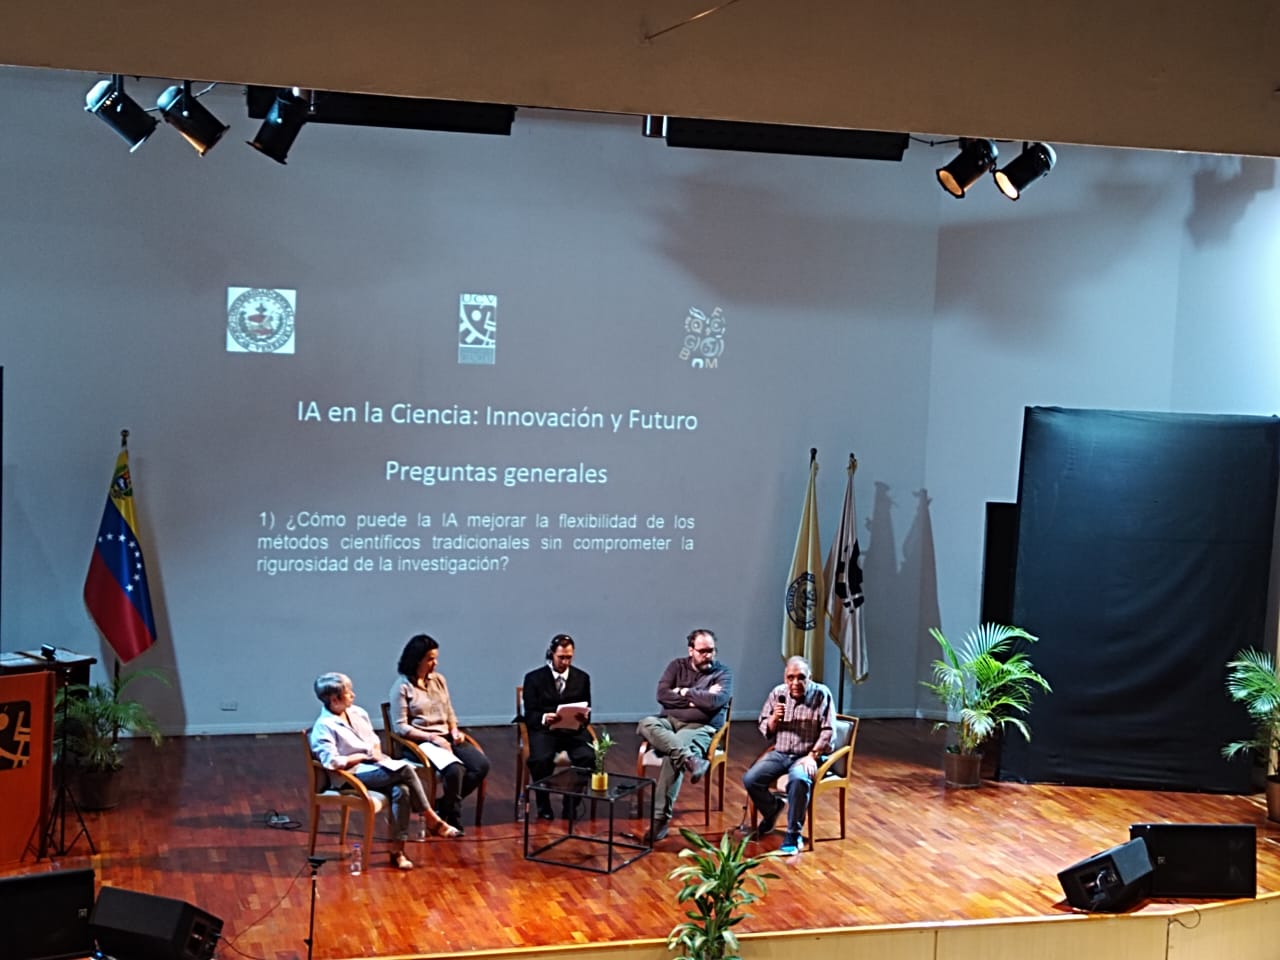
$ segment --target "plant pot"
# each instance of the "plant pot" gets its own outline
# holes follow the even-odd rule
[[[94,770],[82,768],[78,771],[76,797],[81,808],[87,810],[105,810],[113,808],[119,804],[121,799],[121,783],[118,769]]]
[[[971,754],[963,754],[949,751],[944,753],[944,778],[945,786],[949,788],[977,788],[981,782],[980,774],[983,755],[979,753]]]
[[[591,775],[591,780],[590,784],[591,790],[598,792],[603,792],[608,790],[608,773],[593,773]]]
[[[1265,792],[1268,820],[1280,822],[1280,775],[1267,776],[1265,787]]]

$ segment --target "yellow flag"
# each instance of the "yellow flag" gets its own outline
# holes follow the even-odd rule
[[[783,659],[798,655],[808,659],[814,679],[823,677],[823,648],[825,633],[823,627],[825,595],[815,488],[818,468],[815,450],[811,459],[807,490],[792,563],[787,580],[781,652]]]

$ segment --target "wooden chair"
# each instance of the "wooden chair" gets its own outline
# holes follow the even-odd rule
[[[710,825],[712,782],[714,777],[717,782],[717,809],[724,810],[724,793],[731,725],[732,698],[726,706],[725,722],[714,735],[708,747],[706,755],[710,765],[704,779],[704,824]],[[657,772],[665,758],[654,750],[651,744],[642,739],[638,751],[636,765],[636,776],[653,776],[656,780]]]
[[[437,772],[428,760],[418,743],[396,733],[390,719],[390,702],[381,702],[383,725],[387,738],[387,752],[390,757],[407,759],[413,765],[433,806],[437,803],[438,783]],[[481,781],[475,792],[476,810],[475,822],[477,827],[481,825],[487,785],[487,778]],[[485,752],[478,741],[463,731],[464,741],[482,752]]]
[[[516,710],[514,720],[517,736],[516,770],[513,820],[519,820],[523,811],[523,800],[529,777],[528,764],[530,749],[527,723],[523,716],[523,685],[517,685],[515,689]],[[571,761],[566,751],[558,751],[553,762],[558,769],[571,766]],[[593,728],[589,723],[586,730],[594,743],[597,738]]]
[[[812,849],[815,841],[816,801],[822,794],[835,790],[839,792],[840,840],[846,839],[846,816],[847,792],[851,784],[852,761],[859,723],[859,717],[841,714],[837,715],[830,753],[823,758],[816,771],[810,795],[806,818],[807,845]],[[776,780],[775,791],[785,793],[789,776],[785,773]],[[758,812],[752,803],[751,816],[753,826],[758,824]],[[760,758],[766,754],[768,750],[761,752]]]
[[[315,758],[311,750],[308,730],[302,730],[301,737],[308,771],[309,821],[309,855],[315,855],[319,817],[322,809],[337,808],[341,811],[339,846],[345,847],[350,813],[354,809],[363,815],[362,869],[367,871],[369,855],[373,840],[373,829],[377,814],[389,806],[390,799],[380,792],[371,791],[352,774],[344,770],[326,770]]]

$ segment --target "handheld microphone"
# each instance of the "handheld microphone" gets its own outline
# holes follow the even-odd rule
[[[784,710],[782,720],[785,723],[791,721],[791,716],[793,700],[785,683],[777,686],[774,691],[774,696],[777,701],[782,703]]]

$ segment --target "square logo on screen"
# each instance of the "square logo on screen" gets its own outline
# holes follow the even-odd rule
[[[31,722],[32,710],[30,701],[24,700],[0,702],[0,772],[25,766],[30,759],[31,743]]]
[[[227,317],[226,352],[295,354],[295,330],[296,290],[240,287],[227,287]]]
[[[463,293],[459,295],[458,364],[477,364],[492,365],[496,363],[496,318],[497,296],[490,294]]]
[[[678,356],[681,361],[689,364],[691,369],[717,369],[725,347],[725,321],[722,307],[715,307],[709,316],[699,308],[691,306],[684,320],[684,337]]]

